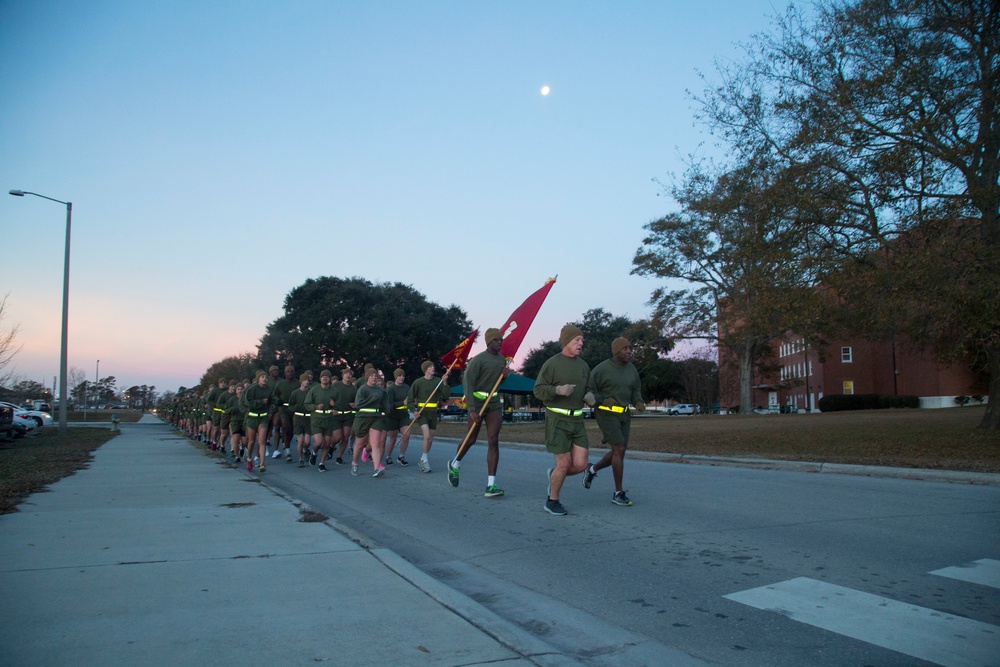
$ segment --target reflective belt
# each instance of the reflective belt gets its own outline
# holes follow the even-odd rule
[[[474,391],[473,394],[474,397],[481,400],[485,400],[489,395],[487,392]]]
[[[394,409],[399,410],[407,410],[407,406],[403,405],[396,408]]]
[[[628,406],[607,406],[601,405],[597,407],[600,410],[610,411],[616,413],[622,413],[628,411]]]
[[[569,416],[574,417],[578,417],[583,415],[583,409],[575,410],[565,409],[561,408],[547,407],[546,409],[561,415]]]
[[[224,409],[216,407],[215,406],[214,411],[220,412],[224,412]]]
[[[308,413],[296,412],[294,412],[294,415],[297,416],[308,416]]]
[[[423,408],[435,408],[439,405],[436,403],[419,403],[418,401],[417,406]]]
[[[332,412],[332,410],[315,409],[314,412],[316,414],[324,414]]]
[[[374,413],[378,412],[378,409],[372,408],[362,408],[358,410],[359,412],[370,413]]]
[[[256,418],[262,417],[266,417],[268,413],[261,413],[247,412],[248,416]]]

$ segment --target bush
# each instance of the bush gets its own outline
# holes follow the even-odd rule
[[[919,398],[915,396],[898,396],[871,394],[855,394],[851,395],[836,394],[823,396],[817,404],[822,412],[828,412],[854,410],[905,408],[919,408]]]

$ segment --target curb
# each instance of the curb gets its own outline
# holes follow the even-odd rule
[[[701,455],[647,452],[628,450],[628,458],[668,463],[739,467],[764,470],[781,470],[801,472],[850,475],[928,481],[1000,486],[1000,474],[965,471],[888,467],[865,465],[777,460],[743,457],[724,457]],[[544,451],[544,445],[500,441],[502,447]],[[436,437],[435,442],[441,441],[459,443],[458,438]],[[591,451],[609,451],[605,448],[590,447]]]

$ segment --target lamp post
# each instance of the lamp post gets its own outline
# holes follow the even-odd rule
[[[67,383],[68,335],[68,307],[71,225],[72,203],[59,200],[36,193],[14,189],[9,191],[11,195],[20,197],[31,195],[62,204],[66,206],[66,223],[64,261],[61,344],[60,363],[60,379],[59,436],[67,435],[67,416],[68,398]]]

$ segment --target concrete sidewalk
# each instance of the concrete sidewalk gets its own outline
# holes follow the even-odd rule
[[[386,549],[365,549],[336,528],[334,521],[317,521],[301,503],[280,496],[250,475],[234,475],[157,418],[146,416],[140,424],[122,426],[122,433],[97,450],[91,466],[54,484],[49,492],[32,494],[15,513],[0,517],[0,664],[8,666],[103,665],[316,665],[567,665],[580,664],[432,578]]]

